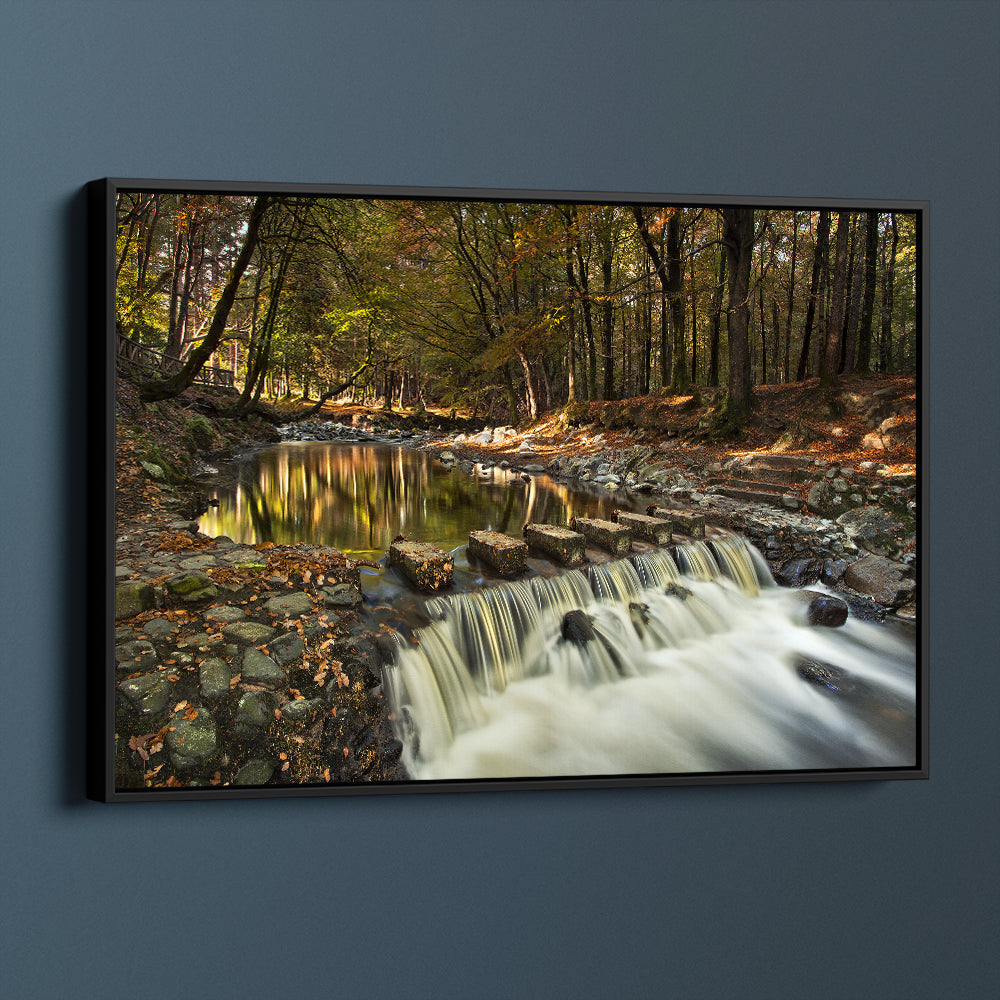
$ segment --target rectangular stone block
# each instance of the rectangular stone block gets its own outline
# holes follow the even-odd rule
[[[570,527],[584,535],[588,542],[601,548],[615,556],[622,556],[631,551],[632,543],[632,531],[628,526],[601,519],[576,517],[570,523]]]
[[[448,585],[452,582],[454,562],[450,554],[428,543],[400,541],[391,543],[389,554],[390,565],[397,565],[410,580],[423,590],[436,590]]]
[[[529,546],[542,552],[567,565],[577,565],[584,559],[585,536],[568,528],[542,524],[526,524],[523,530],[525,540]]]
[[[674,530],[693,538],[705,538],[705,515],[682,510],[666,508],[655,505],[651,505],[647,510],[648,515],[672,522]]]
[[[668,543],[671,539],[672,525],[670,521],[646,515],[622,511],[617,514],[618,522],[629,527],[632,531],[634,536],[658,545]]]
[[[470,554],[494,567],[503,576],[514,576],[525,571],[528,547],[526,542],[502,533],[490,531],[470,531],[468,550]]]

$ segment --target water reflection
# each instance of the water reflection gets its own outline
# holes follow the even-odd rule
[[[290,442],[263,449],[237,465],[234,486],[209,491],[220,503],[200,519],[200,530],[214,536],[223,535],[247,544],[271,541],[280,544],[306,542],[333,546],[348,553],[380,556],[399,533],[449,550],[467,542],[471,530],[492,530],[517,535],[526,521],[564,523],[574,515],[611,518],[613,509],[629,506],[625,495],[596,488],[570,488],[543,475],[523,481],[518,474],[495,468],[472,475],[443,467],[432,455],[390,445]]]

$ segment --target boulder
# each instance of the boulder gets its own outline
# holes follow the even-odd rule
[[[892,561],[879,555],[869,555],[851,564],[844,575],[844,583],[857,592],[868,595],[880,605],[894,607],[905,604],[912,599],[915,589],[915,582],[906,576],[908,569],[904,564]]]
[[[874,554],[891,558],[898,557],[915,539],[914,522],[907,516],[899,516],[878,506],[870,505],[848,511],[837,518],[837,522],[856,545]]]

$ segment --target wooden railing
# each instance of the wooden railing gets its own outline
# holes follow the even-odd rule
[[[116,354],[118,363],[129,363],[145,370],[168,376],[180,369],[182,362],[135,341],[118,332],[116,336]],[[215,368],[204,366],[194,378],[195,383],[231,388],[234,387],[234,376],[232,370],[225,368]]]

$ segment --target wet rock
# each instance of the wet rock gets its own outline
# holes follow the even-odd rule
[[[296,633],[287,633],[269,642],[269,649],[270,655],[277,664],[284,666],[298,659],[304,651],[304,642]]]
[[[593,618],[581,610],[573,610],[564,615],[561,625],[561,636],[563,640],[580,644],[591,641],[596,639],[596,634],[593,628]]]
[[[318,708],[322,707],[322,699],[300,699],[287,702],[281,706],[280,710],[283,718],[290,723],[304,723],[311,720]]]
[[[819,560],[811,556],[789,560],[783,564],[775,574],[775,578],[778,583],[785,586],[799,588],[816,582],[819,578],[822,566]]]
[[[224,626],[222,630],[223,637],[234,643],[256,645],[267,641],[275,634],[275,629],[253,621],[244,620]]]
[[[273,775],[276,768],[275,763],[261,759],[253,759],[244,764],[237,772],[233,780],[233,784],[239,786],[247,786],[264,785],[268,783]]]
[[[115,620],[132,617],[152,608],[155,602],[155,595],[153,587],[148,583],[136,580],[118,584],[115,590]]]
[[[837,597],[813,591],[804,590],[795,592],[806,606],[806,614],[808,623],[813,626],[832,627],[840,627],[848,619],[849,611],[848,603]]]
[[[358,585],[346,582],[320,588],[324,605],[328,607],[352,607],[362,603],[363,595]]]
[[[305,592],[292,592],[271,598],[265,602],[264,609],[274,617],[283,618],[298,616],[312,611],[313,606],[311,597]]]
[[[842,559],[828,558],[824,560],[821,572],[820,579],[822,583],[828,586],[832,586],[841,580],[848,567],[848,563]]]
[[[241,672],[243,682],[250,684],[258,684],[274,688],[284,687],[287,682],[287,676],[272,658],[253,647],[248,647],[244,653]]]
[[[254,691],[246,693],[241,697],[237,707],[236,716],[236,725],[255,730],[260,730],[268,727],[275,722],[274,712],[280,704],[279,698],[274,693],[263,691]]]
[[[228,662],[218,657],[212,657],[203,661],[199,668],[199,691],[202,698],[207,701],[214,701],[229,694],[230,688],[231,672]]]

